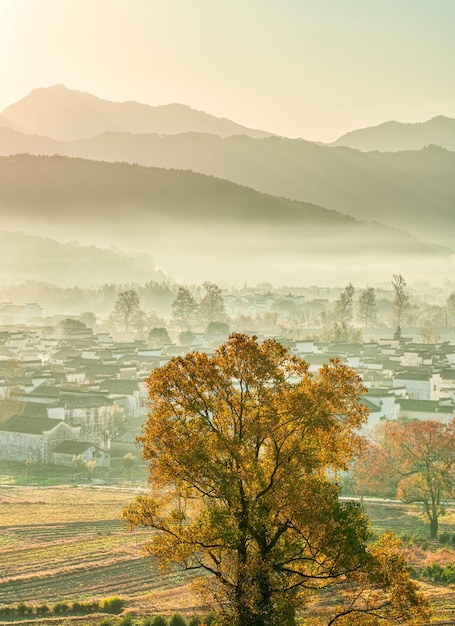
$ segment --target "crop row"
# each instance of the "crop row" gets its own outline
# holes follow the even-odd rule
[[[2,604],[11,604],[16,602],[45,601],[49,602],[79,598],[89,598],[104,595],[111,595],[121,591],[122,595],[130,596],[144,593],[155,587],[172,587],[182,580],[182,574],[176,573],[162,575],[150,567],[150,563],[143,558],[136,559],[88,567],[81,571],[62,571],[54,575],[37,576],[23,580],[14,580],[0,584],[0,600]]]
[[[94,522],[78,522],[62,523],[42,524],[16,525],[0,526],[0,534],[3,530],[25,538],[29,541],[53,541],[58,538],[67,538],[81,534],[115,531],[122,529],[122,522],[118,519],[107,519]]]
[[[54,521],[52,523],[75,521],[94,522],[105,519],[119,519],[121,511],[135,496],[134,492],[111,489],[96,489],[83,487],[36,488],[30,487],[0,488],[0,526],[20,525],[25,526],[36,524],[37,519]]]
[[[118,546],[124,545],[131,541],[131,537],[121,532],[97,535],[80,535],[77,537],[72,537],[71,540],[50,542],[45,544],[37,543],[22,544],[18,546],[11,545],[5,546],[1,552],[1,558],[3,567],[8,565],[19,566],[24,563],[30,565],[36,562],[38,563],[59,561],[70,558],[77,557],[81,555],[87,555],[105,550],[110,550]]]
[[[140,537],[134,537],[124,532],[102,536],[82,536],[68,543],[60,543],[32,546],[16,550],[12,549],[1,554],[3,566],[0,575],[3,580],[15,578],[29,578],[38,572],[41,578],[53,574],[59,570],[92,568],[96,565],[121,560],[129,560],[138,556],[139,550],[141,544]]]

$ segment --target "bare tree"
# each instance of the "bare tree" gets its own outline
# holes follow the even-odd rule
[[[408,293],[406,289],[406,282],[404,278],[401,274],[396,275],[394,274],[391,282],[395,293],[394,298],[393,305],[396,316],[397,322],[397,329],[401,327],[402,317],[404,313],[409,307],[409,297]]]
[[[115,303],[114,308],[111,314],[111,320],[116,324],[122,326],[124,331],[128,332],[131,326],[134,324],[135,318],[145,315],[140,308],[140,302],[139,297],[136,291],[131,289],[119,293],[118,297]]]
[[[365,328],[368,328],[368,324],[375,319],[377,312],[378,308],[376,300],[376,296],[375,291],[372,287],[368,287],[361,292],[358,302],[358,313],[360,318],[363,322]]]
[[[205,324],[209,324],[212,322],[222,322],[226,320],[226,312],[221,290],[215,283],[208,282],[204,282],[203,285],[205,293],[201,300],[199,307],[199,314],[202,320]]]
[[[336,321],[342,324],[347,324],[352,322],[353,312],[353,302],[354,288],[351,282],[344,290],[340,295],[338,299],[335,303],[335,315]]]
[[[177,295],[171,305],[172,311],[172,319],[178,324],[182,330],[190,330],[193,326],[198,306],[196,301],[190,292],[188,288],[183,287],[179,287]]]

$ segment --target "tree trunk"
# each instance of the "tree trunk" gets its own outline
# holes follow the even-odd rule
[[[431,539],[437,539],[439,525],[438,522],[438,518],[436,515],[430,518],[430,535]]]

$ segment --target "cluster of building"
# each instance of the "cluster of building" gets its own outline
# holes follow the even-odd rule
[[[361,400],[368,406],[369,412],[368,427],[383,419],[393,420],[399,418],[430,420],[447,422],[455,418],[455,345],[449,342],[441,342],[434,344],[418,343],[410,339],[397,340],[389,338],[367,343],[320,343],[313,341],[296,341],[292,347],[293,351],[310,363],[310,370],[315,371],[330,358],[335,357],[355,369],[362,379],[367,391]]]
[[[151,370],[164,364],[173,356],[192,350],[208,351],[212,349],[205,335],[194,333],[192,346],[181,347],[173,344],[152,349],[145,341],[115,342],[108,333],[97,333],[88,328],[52,326],[44,324],[31,324],[29,318],[16,325],[0,326],[0,461],[71,466],[75,457],[81,457],[86,461],[96,461],[98,466],[109,467],[129,452],[138,453],[134,443],[148,412],[145,380]],[[409,339],[386,339],[365,343],[326,343],[314,340],[292,341],[287,339],[282,341],[295,354],[309,362],[311,371],[316,372],[330,357],[337,357],[360,374],[368,391],[362,400],[369,408],[369,427],[380,420],[404,417],[447,422],[455,416],[455,345],[448,342],[433,344],[416,343]]]
[[[85,461],[96,461],[98,466],[110,466],[114,458],[121,458],[129,452],[136,454],[135,439],[147,414],[145,385],[144,380],[150,370],[162,363],[162,357],[142,342],[116,344],[108,334],[95,334],[89,329],[74,329],[65,334],[55,332],[55,328],[43,326],[31,327],[21,326],[0,330],[0,460],[39,464],[72,465],[74,457],[82,456]]]

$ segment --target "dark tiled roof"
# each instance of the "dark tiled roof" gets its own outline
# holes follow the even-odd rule
[[[420,373],[416,371],[409,371],[405,372],[400,372],[396,374],[395,379],[399,380],[420,381],[429,381],[432,375],[430,372],[424,372]]]
[[[61,393],[61,401],[65,404],[67,408],[96,408],[104,406],[109,406],[113,404],[113,400],[106,395],[101,395],[84,393],[76,394],[69,394]]]
[[[81,369],[88,375],[102,375],[104,376],[117,375],[119,371],[119,366],[116,364],[108,364],[96,363],[84,361]]]
[[[60,392],[59,388],[55,386],[50,385],[43,383],[36,387],[33,391],[33,395],[41,396],[58,397]]]
[[[20,414],[27,417],[34,417],[47,418],[48,416],[47,410],[48,406],[47,404],[39,402],[24,402],[23,406],[20,410]]]
[[[43,432],[49,431],[62,423],[62,420],[40,417],[32,417],[20,415],[15,415],[6,422],[0,425],[0,431],[33,434],[43,434]]]
[[[392,390],[388,388],[370,387],[367,391],[367,395],[383,397],[381,396],[389,396],[393,397],[394,394],[393,394]]]
[[[400,406],[402,411],[426,412],[445,413],[449,413],[454,411],[453,407],[441,405],[436,401],[426,400],[398,399]]]
[[[126,431],[119,433],[113,438],[112,443],[128,443],[135,444],[138,433],[137,431]]]
[[[366,398],[362,397],[359,402],[367,407],[370,413],[381,412],[381,410],[378,406],[371,402]]]
[[[133,380],[106,379],[100,383],[100,389],[103,391],[107,391],[111,393],[120,394],[131,394],[138,390],[138,381]]]
[[[67,454],[72,454],[76,455],[84,453],[88,449],[92,447],[99,449],[94,443],[87,442],[71,441],[64,441],[51,451],[53,452]]]

